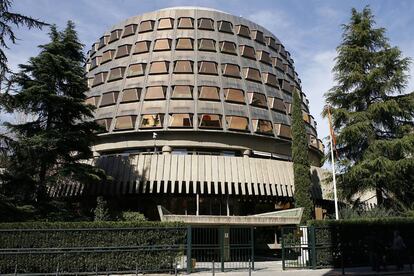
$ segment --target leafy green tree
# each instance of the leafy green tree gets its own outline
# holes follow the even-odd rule
[[[405,206],[414,200],[414,134],[413,127],[414,105],[414,93],[404,93],[408,78],[407,74],[410,62],[409,58],[404,58],[399,48],[390,46],[385,35],[385,28],[376,28],[373,14],[369,7],[365,7],[362,11],[353,10],[349,23],[343,25],[343,39],[337,50],[336,63],[333,70],[337,84],[328,91],[325,95],[327,105],[331,107],[334,129],[337,135],[337,149],[340,173],[338,177],[338,184],[349,200],[356,193],[371,190],[376,191],[379,204],[384,204],[384,197]],[[327,108],[323,113],[327,115]]]
[[[307,135],[301,107],[302,103],[299,92],[296,89],[293,94],[292,113],[292,157],[294,173],[294,181],[295,189],[294,198],[296,207],[304,207],[304,212],[302,218],[302,222],[312,219],[314,208],[311,198],[311,189],[312,185],[310,173],[310,169],[309,152]]]
[[[96,207],[94,210],[94,221],[109,221],[110,219],[110,217],[107,201],[106,202],[102,196],[98,196],[96,200],[97,201],[96,206]]]
[[[15,44],[17,39],[13,30],[13,27],[20,28],[18,27],[25,26],[30,29],[35,28],[41,28],[47,24],[43,22],[33,18],[23,15],[16,13],[11,12],[10,9],[12,4],[12,0],[0,0],[0,89],[3,82],[4,82],[7,74],[11,72],[7,65],[7,57],[4,51],[5,49],[9,49],[8,46],[7,41],[9,41],[13,44]]]
[[[62,182],[80,181],[84,183],[90,181],[98,181],[104,176],[102,171],[82,161],[92,157],[91,147],[99,127],[94,121],[90,120],[93,116],[93,106],[84,104],[85,98],[84,92],[88,89],[83,69],[84,57],[82,51],[83,45],[79,42],[73,22],[69,21],[65,30],[60,32],[52,25],[50,32],[50,42],[40,46],[41,51],[38,56],[31,58],[28,63],[20,66],[20,71],[16,76],[16,80],[19,90],[15,95],[10,95],[7,105],[10,112],[20,112],[32,115],[33,119],[27,122],[5,124],[14,137],[9,142],[11,154],[10,161],[3,179],[6,184],[9,193],[20,194],[23,200],[32,198],[41,201],[47,199],[47,189]]]

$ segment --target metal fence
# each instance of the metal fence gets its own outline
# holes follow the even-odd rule
[[[237,227],[190,227],[152,228],[147,227],[139,228],[99,228],[67,229],[0,229],[0,275],[8,274],[43,275],[62,275],[128,273],[166,272],[185,271],[189,273],[204,270],[221,270],[221,271],[254,267],[253,228]]]
[[[330,237],[331,233],[330,229],[326,227],[302,226],[291,227],[283,227],[281,239],[282,247],[282,265],[283,269],[296,268],[294,269],[303,268],[314,268],[312,269],[327,267],[332,267],[333,263],[332,258],[333,254],[332,253],[333,248]]]

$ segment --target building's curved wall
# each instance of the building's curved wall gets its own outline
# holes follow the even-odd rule
[[[297,88],[301,91],[300,81],[293,67],[293,60],[278,39],[264,28],[243,18],[212,10],[197,8],[172,8],[153,12],[130,18],[112,28],[94,45],[88,55],[87,76],[90,89],[87,102],[97,106],[95,119],[106,128],[106,133],[100,134],[100,142],[94,148],[98,151],[136,147],[130,142],[143,140],[152,141],[147,132],[171,133],[168,144],[172,146],[188,143],[197,143],[207,131],[215,147],[224,148],[232,146],[242,149],[247,148],[280,154],[282,159],[289,159],[292,91]],[[311,150],[316,156],[323,150],[322,142],[317,139],[316,124],[308,109],[308,101],[303,93],[303,109]],[[274,141],[276,146],[267,147],[260,144],[260,137],[265,137],[264,144]]]

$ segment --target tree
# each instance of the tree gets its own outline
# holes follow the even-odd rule
[[[303,104],[299,94],[299,91],[295,90],[293,94],[292,115],[292,157],[294,173],[294,178],[295,192],[294,194],[295,206],[304,208],[304,212],[302,216],[302,222],[312,219],[314,207],[311,198],[311,189],[312,185],[310,171],[309,151],[305,123],[304,123],[301,105]]]
[[[365,7],[360,13],[353,8],[350,23],[343,25],[342,43],[337,47],[336,63],[333,69],[336,83],[325,95],[327,105],[331,107],[334,129],[337,134],[337,149],[340,172],[338,176],[338,184],[344,193],[349,199],[358,192],[362,192],[375,189],[379,205],[383,204],[385,197],[404,206],[414,200],[414,133],[413,129],[414,103],[414,93],[404,93],[408,78],[407,72],[411,60],[403,57],[398,47],[391,47],[385,35],[385,28],[375,28],[374,17],[369,7]],[[326,107],[323,115],[327,114]]]
[[[98,196],[96,200],[97,201],[96,206],[96,207],[94,210],[94,221],[108,221],[110,220],[110,216],[109,211],[107,205],[108,205],[107,203],[102,196]]]
[[[86,97],[84,92],[88,89],[83,68],[84,57],[82,51],[83,46],[78,39],[73,22],[69,21],[65,30],[60,32],[52,25],[49,35],[51,41],[47,44],[40,46],[41,51],[38,56],[31,58],[28,63],[19,66],[21,70],[16,76],[16,81],[20,90],[14,95],[10,95],[7,106],[14,112],[22,112],[33,116],[33,120],[21,123],[7,123],[6,127],[13,133],[13,138],[9,142],[11,153],[9,165],[4,176],[4,180],[10,189],[19,189],[24,199],[35,198],[38,202],[47,199],[47,188],[56,185],[60,182],[87,181],[98,181],[104,176],[102,171],[82,161],[92,157],[91,147],[99,127],[94,121],[90,120],[93,116],[93,106],[84,104]]]
[[[12,4],[12,0],[0,0],[0,87],[1,89],[1,84],[5,81],[6,75],[11,72],[7,65],[7,57],[3,49],[9,49],[7,43],[8,39],[13,44],[15,44],[17,39],[14,32],[12,26],[17,27],[25,26],[30,29],[35,28],[41,28],[47,24],[43,22],[33,18],[23,15],[16,13],[10,12],[10,8]]]

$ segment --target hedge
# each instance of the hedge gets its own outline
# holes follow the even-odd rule
[[[62,272],[121,271],[171,271],[176,260],[179,256],[183,255],[186,236],[186,228],[180,223],[141,222],[50,222],[28,222],[24,223],[6,223],[0,224],[0,273],[13,273],[17,265],[18,273],[49,273],[58,271]]]
[[[414,238],[413,234],[414,228],[414,218],[389,217],[391,218],[349,219],[351,220],[319,220],[309,221],[307,225],[315,227],[315,241],[316,247],[317,265],[321,266],[331,265],[337,267],[368,266],[373,264],[373,257],[376,261],[391,264],[395,263],[392,249],[393,235],[393,231],[399,231],[407,247],[404,253],[404,258],[403,262],[408,263],[412,262],[414,243]],[[321,249],[318,253],[318,244]],[[320,246],[324,244],[330,247]]]

